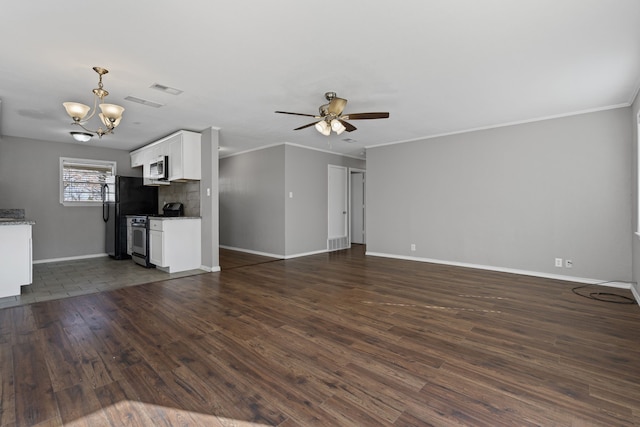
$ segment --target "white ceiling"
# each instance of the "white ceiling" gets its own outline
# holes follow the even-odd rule
[[[640,0],[435,0],[311,2],[296,0],[177,1],[125,0],[71,2],[65,5],[49,0],[12,1],[3,3],[0,21],[0,131],[5,135],[73,143],[68,131],[75,130],[60,103],[71,100],[93,105],[91,90],[98,85],[93,65],[110,69],[103,82],[110,95],[106,101],[126,107],[122,123],[114,134],[86,144],[132,150],[180,129],[199,131],[212,126],[220,129],[222,155],[287,142],[358,156],[368,147],[461,131],[628,105],[634,98],[640,84]],[[353,121],[357,131],[324,137],[312,127],[297,131],[291,130],[314,119],[273,113],[278,110],[315,114],[328,90],[349,101],[345,113],[389,111],[390,119]],[[176,97],[149,88],[154,82],[185,91]],[[166,105],[156,109],[123,100],[130,95]]]

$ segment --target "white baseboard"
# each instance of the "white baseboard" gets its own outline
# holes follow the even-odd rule
[[[198,268],[200,269],[209,272],[217,272],[221,271],[221,270],[220,266],[209,267],[207,266],[202,265]]]
[[[310,252],[293,254],[287,255],[268,253],[262,252],[241,248],[220,245],[220,248],[236,251],[248,253],[263,256],[281,259],[290,259],[312,255],[329,252],[325,249]]]
[[[35,260],[31,263],[36,264],[41,264],[55,262],[69,261],[85,259],[105,257],[109,255],[107,253],[103,253],[101,254],[95,254],[78,256],[70,257],[58,258],[38,260]]]
[[[631,289],[633,292],[633,288],[630,282],[614,281],[606,282],[602,280],[562,275],[552,274],[540,272],[499,267],[457,262],[446,261],[434,259],[396,255],[391,254],[371,252],[367,251],[365,255],[406,260],[423,262],[462,267],[509,273],[537,277],[553,279],[588,284],[596,284],[604,286],[625,289]]]
[[[636,283],[631,286],[631,291],[637,303],[640,305],[640,292],[639,285]]]

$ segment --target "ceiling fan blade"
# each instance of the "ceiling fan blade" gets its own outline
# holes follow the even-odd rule
[[[382,119],[390,117],[388,112],[371,112],[369,113],[360,113],[348,114],[341,117],[343,119],[351,120],[370,119]]]
[[[328,108],[329,113],[338,116],[342,113],[347,103],[347,100],[345,99],[334,97],[330,102]]]
[[[314,125],[318,122],[314,122],[307,124],[294,129],[292,130],[298,130],[303,129]]]
[[[275,111],[275,113],[287,114],[292,115],[305,116],[310,117],[319,118],[321,117],[311,114],[297,113],[291,112],[279,111]]]
[[[356,127],[345,121],[341,119],[338,119],[340,123],[344,125],[347,132],[351,132],[357,129]]]

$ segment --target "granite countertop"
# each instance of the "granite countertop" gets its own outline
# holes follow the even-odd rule
[[[0,226],[5,225],[34,225],[36,221],[25,219],[25,209],[0,209]]]
[[[11,225],[34,225],[35,221],[22,218],[0,218],[0,226]]]
[[[156,216],[153,216],[149,217],[149,220],[163,220],[161,221],[170,220],[176,220],[195,219],[201,219],[201,217],[197,216],[182,216],[176,217]]]

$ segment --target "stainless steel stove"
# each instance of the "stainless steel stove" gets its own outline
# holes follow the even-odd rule
[[[148,215],[137,215],[128,217],[131,230],[129,234],[132,241],[131,247],[132,253],[131,255],[134,262],[147,268],[152,268],[156,266],[149,261],[149,250],[148,246],[149,240],[149,235],[148,231],[149,227],[149,219]]]

